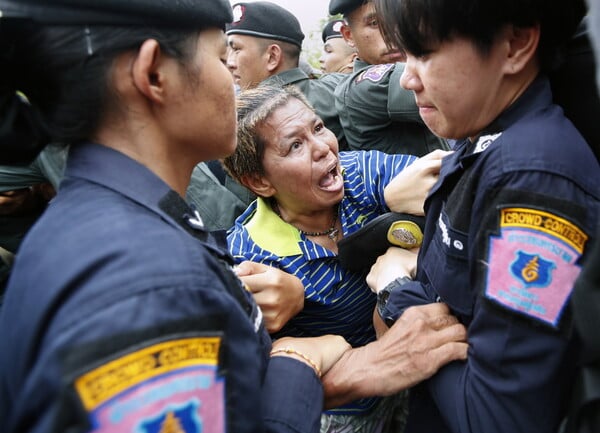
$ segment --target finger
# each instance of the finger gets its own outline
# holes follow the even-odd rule
[[[269,305],[269,297],[265,295],[263,291],[259,289],[254,288],[253,290],[251,286],[249,286],[251,292],[256,303],[260,306],[263,311],[263,313],[268,309]]]
[[[430,351],[431,362],[433,363],[435,369],[432,374],[436,372],[441,367],[452,361],[463,361],[467,359],[468,353],[468,344],[464,342],[449,342]]]
[[[240,277],[251,274],[252,268],[251,264],[247,264],[250,262],[243,262],[239,264],[234,266],[233,269],[235,273],[238,277]]]
[[[237,265],[234,270],[238,276],[245,276],[249,275],[262,273],[266,271],[269,267],[264,264],[250,261],[246,260]]]
[[[434,174],[438,174],[441,168],[441,159],[433,159],[435,160],[430,160],[424,161],[421,165],[424,174],[427,175]]]
[[[239,277],[242,281],[247,287],[251,293],[256,294],[260,292],[265,289],[264,284],[264,279],[261,274],[250,274],[252,275],[240,276]]]
[[[427,336],[426,346],[428,351],[445,345],[451,343],[467,343],[467,336],[466,329],[461,324],[454,324],[454,325],[446,327],[440,330],[431,332]]]
[[[448,150],[436,149],[425,156],[429,155],[436,158],[443,158],[455,152],[452,150]]]
[[[454,316],[450,315],[439,315],[441,316],[436,316],[428,318],[428,322],[429,326],[435,330],[440,330],[445,328],[459,323],[458,319]]]
[[[434,160],[441,160],[447,154],[446,152],[439,149],[437,149],[433,151],[427,154],[426,154],[419,158],[421,161]]]
[[[424,316],[431,317],[442,315],[446,315],[450,313],[449,307],[445,303],[437,302],[439,303],[434,303],[410,307],[406,310],[402,316],[406,316],[408,318],[415,318]]]

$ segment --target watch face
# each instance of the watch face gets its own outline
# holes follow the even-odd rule
[[[381,304],[385,305],[387,302],[389,298],[390,294],[390,290],[386,288],[385,288],[379,292],[378,295],[378,302]]]
[[[386,308],[391,292],[395,289],[409,282],[414,281],[410,278],[405,276],[398,278],[389,284],[384,288],[377,294],[377,311],[380,316],[384,321],[388,327],[391,327],[395,321],[390,315]]]
[[[377,309],[379,314],[383,319],[384,315],[384,311],[383,311],[388,301],[390,295],[390,291],[388,287],[386,287],[379,292],[377,296]]]

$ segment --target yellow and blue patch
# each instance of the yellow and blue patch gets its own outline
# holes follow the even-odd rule
[[[489,266],[485,284],[485,297],[508,309],[556,328],[569,299],[576,279],[580,271],[580,267],[577,263],[584,250],[588,237],[577,225],[566,219],[546,211],[524,207],[509,207],[500,210],[500,234],[490,238],[487,261]]]
[[[217,374],[221,338],[204,336],[175,339],[158,343],[151,346],[124,354],[80,375],[75,381],[75,389],[88,413],[93,432],[113,432],[160,433],[165,432],[196,433],[225,432],[225,380]]]

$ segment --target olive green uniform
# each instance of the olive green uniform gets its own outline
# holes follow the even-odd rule
[[[347,79],[340,83],[335,92],[335,104],[348,146],[352,150],[377,150],[389,153],[401,153],[422,156],[436,149],[449,150],[448,142],[432,134],[420,117],[413,93],[401,87],[399,83],[405,65],[403,63],[372,65],[356,59],[354,66],[354,70]]]

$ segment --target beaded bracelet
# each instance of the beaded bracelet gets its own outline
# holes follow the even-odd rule
[[[282,353],[293,354],[298,356],[304,360],[314,369],[320,379],[322,375],[321,370],[313,360],[304,354],[292,348],[287,347],[283,348],[276,349],[270,352],[271,357],[275,354]]]

